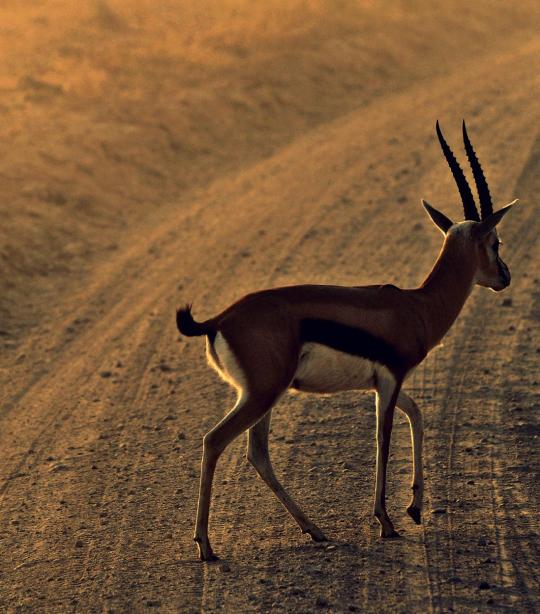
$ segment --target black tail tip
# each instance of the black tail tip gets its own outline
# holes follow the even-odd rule
[[[188,303],[187,302],[184,306],[178,307],[177,306],[176,313],[177,318],[181,315],[179,314],[187,315],[191,316],[192,304]]]
[[[181,307],[177,307],[176,312],[176,322],[179,332],[186,334],[184,331],[192,327],[194,321],[191,313],[192,305],[187,303]]]
[[[177,308],[176,315],[176,324],[180,333],[186,336],[198,336],[206,334],[206,327],[202,324],[198,323],[194,320],[191,312],[192,306],[191,304],[187,304],[183,307]]]

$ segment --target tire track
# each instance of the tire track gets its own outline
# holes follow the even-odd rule
[[[540,588],[533,564],[540,559],[540,550],[532,523],[522,514],[515,514],[510,510],[514,502],[527,502],[535,499],[534,493],[527,493],[519,480],[513,481],[510,488],[504,472],[500,452],[493,439],[490,449],[493,501],[493,513],[496,519],[497,543],[501,586],[505,592],[512,608],[534,613],[538,600]],[[510,364],[524,363],[524,356],[533,353],[531,331],[527,324],[538,320],[538,295],[531,301],[530,286],[526,277],[522,274],[513,293],[514,300],[523,305],[532,305],[526,317],[516,321],[513,309],[507,310],[499,317],[490,320],[492,332],[488,339],[494,340],[513,328],[515,333],[512,338],[512,357]],[[540,139],[537,138],[515,188],[523,194],[525,200],[533,199],[540,188],[539,176],[540,164]],[[493,404],[493,411],[498,430],[503,436],[508,450],[521,448],[516,441],[512,442],[512,434],[506,435],[504,416],[508,411],[508,395],[505,391],[506,387],[498,386],[499,393]],[[526,252],[526,261],[535,262],[540,258],[537,224],[531,224],[527,236],[522,237],[521,232],[515,233],[514,240],[520,240]],[[494,347],[494,353],[499,359],[495,366],[498,381],[509,380],[507,363],[498,356]],[[513,501],[507,501],[506,493],[510,490]],[[531,372],[535,372],[533,360]],[[528,268],[524,261],[524,269]]]

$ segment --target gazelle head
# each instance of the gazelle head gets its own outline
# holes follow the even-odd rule
[[[480,215],[477,209],[471,189],[462,170],[453,153],[444,138],[437,121],[436,129],[439,142],[457,185],[462,201],[466,221],[456,223],[422,199],[422,203],[434,223],[445,235],[447,244],[466,251],[468,258],[476,265],[475,283],[499,292],[509,286],[511,277],[507,266],[500,257],[499,250],[500,241],[496,227],[517,200],[494,212],[490,192],[482,169],[468,136],[465,124],[463,121],[463,138],[466,152],[473,174],[480,202]]]

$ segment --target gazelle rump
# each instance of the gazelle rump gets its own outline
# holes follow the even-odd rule
[[[332,393],[344,390],[374,390],[376,394],[376,439],[377,445],[374,513],[381,526],[381,538],[398,536],[385,508],[385,482],[394,410],[397,405],[409,419],[413,448],[412,499],[407,511],[416,524],[420,524],[424,489],[422,465],[423,428],[421,412],[411,397],[402,390],[403,382],[449,330],[475,285],[482,285],[499,292],[510,284],[510,272],[498,253],[499,242],[496,226],[512,205],[507,206],[494,213],[486,181],[463,124],[464,144],[478,191],[482,216],[478,214],[471,190],[437,123],[437,135],[459,190],[465,213],[465,221],[455,223],[423,200],[423,205],[433,221],[445,235],[443,246],[432,269],[420,287],[413,289],[400,289],[392,285],[353,287],[318,285],[301,285],[263,290],[246,296],[215,317],[201,323],[194,321],[190,306],[177,310],[177,327],[186,336],[206,335],[208,361],[215,370],[239,392],[235,407],[204,437],[195,538],[202,561],[215,559],[208,536],[208,521],[213,476],[218,458],[230,442],[248,429],[248,459],[305,533],[317,541],[327,540],[324,533],[309,519],[276,478],[268,453],[268,437],[272,406],[287,389],[316,393]]]

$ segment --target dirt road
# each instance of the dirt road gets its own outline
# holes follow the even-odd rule
[[[43,261],[62,262],[63,248],[46,248],[67,234],[77,237],[76,255],[38,280],[11,267],[2,329],[0,441],[0,610],[13,612],[250,611],[473,612],[534,612],[539,606],[538,556],[540,284],[537,200],[540,189],[539,85],[540,42],[521,21],[508,35],[502,14],[492,38],[478,27],[486,48],[440,70],[444,47],[430,44],[410,52],[416,67],[397,80],[394,68],[374,86],[364,86],[361,106],[347,96],[340,106],[321,99],[311,118],[288,117],[292,128],[284,130],[277,107],[267,110],[273,121],[255,117],[233,148],[239,155],[195,156],[182,182],[174,183],[174,160],[150,147],[148,166],[163,162],[164,181],[140,179],[141,167],[129,161],[124,177],[134,178],[92,210],[99,223],[86,225],[69,206],[40,221],[46,232],[33,236],[38,254],[28,261],[33,276]],[[230,446],[218,464],[211,520],[211,541],[221,560],[215,564],[200,564],[192,540],[202,436],[234,402],[232,392],[206,367],[202,340],[179,339],[174,324],[174,306],[193,300],[196,318],[209,317],[246,292],[268,286],[303,282],[357,284],[388,282],[407,287],[420,283],[436,256],[442,240],[420,208],[422,196],[454,218],[460,216],[456,191],[433,134],[437,117],[458,152],[461,117],[465,117],[498,206],[518,196],[522,202],[502,223],[503,252],[514,280],[503,295],[477,288],[443,346],[431,354],[406,385],[425,413],[426,510],[422,527],[413,526],[406,515],[411,467],[408,427],[401,415],[396,416],[389,481],[389,509],[402,539],[382,542],[371,514],[374,467],[374,408],[372,395],[347,393],[329,397],[289,395],[275,408],[270,450],[278,475],[332,541],[323,545],[307,541],[244,459],[244,438]],[[121,31],[124,22],[101,2],[100,20]],[[151,208],[131,207],[127,195],[139,191],[150,199]],[[115,163],[94,155],[89,145],[86,162],[92,168]],[[283,85],[289,97],[282,106],[299,104],[301,93]],[[53,233],[59,215],[67,226],[58,237]],[[293,47],[305,49],[305,40],[299,34]],[[456,41],[451,57],[463,53]],[[382,67],[365,63],[378,74]]]

